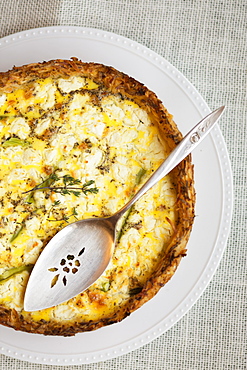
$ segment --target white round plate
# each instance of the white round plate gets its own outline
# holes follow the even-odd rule
[[[67,365],[89,363],[103,361],[129,352],[146,344],[166,331],[188,311],[205,289],[212,277],[219,263],[226,244],[230,228],[233,195],[231,170],[227,150],[220,130],[217,125],[213,131],[193,153],[193,160],[195,167],[195,184],[197,196],[196,217],[186,256],[182,261],[176,273],[169,283],[165,285],[153,299],[120,323],[92,332],[78,334],[73,338],[48,337],[20,332],[0,326],[0,350],[3,354],[23,360],[42,364]],[[4,38],[0,40],[0,71],[4,71],[24,64],[52,59],[76,57],[84,61],[92,61],[110,65],[142,82],[157,94],[174,118],[183,135],[204,116],[210,112],[208,106],[190,82],[175,68],[163,58],[147,48],[135,42],[120,36],[96,29],[73,27],[49,27],[21,32]],[[220,121],[224,125],[224,115]]]

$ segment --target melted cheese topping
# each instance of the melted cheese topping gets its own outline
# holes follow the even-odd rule
[[[85,218],[111,215],[124,205],[142,184],[163,161],[169,152],[157,129],[150,120],[146,112],[133,102],[117,95],[102,94],[102,88],[88,78],[75,77],[68,79],[53,79],[38,80],[11,93],[0,95],[0,204],[0,274],[11,268],[34,263],[48,240],[58,232],[66,223]],[[33,320],[48,320],[66,321],[81,320],[86,321],[100,319],[112,313],[129,299],[147,280],[154,270],[161,254],[168,244],[173,233],[172,227],[176,219],[174,207],[176,200],[176,194],[171,178],[167,176],[136,203],[119,233],[119,238],[112,261],[103,276],[84,293],[57,307],[37,312],[21,314],[31,316]],[[23,310],[23,297],[28,271],[24,272],[0,283],[0,303],[19,311]],[[92,180],[99,191],[96,193],[62,194],[50,189],[38,190],[24,193],[45,182],[54,172],[58,178],[52,186],[63,186],[62,180],[63,176],[71,176],[82,184]]]

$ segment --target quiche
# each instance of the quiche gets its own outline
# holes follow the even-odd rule
[[[17,67],[9,71],[0,73],[0,273],[0,324],[22,331],[47,335],[70,336],[80,332],[90,331],[121,321],[148,301],[165,285],[175,272],[182,257],[186,255],[186,247],[193,224],[195,197],[193,177],[193,167],[190,155],[169,174],[142,197],[123,218],[117,231],[117,240],[114,255],[104,274],[88,289],[70,300],[57,306],[34,312],[24,312],[23,303],[26,284],[36,260],[50,239],[68,223],[91,217],[110,216],[124,205],[160,165],[182,138],[181,134],[172,118],[155,94],[141,83],[114,68],[94,63],[86,63],[74,58],[70,60],[54,60]]]

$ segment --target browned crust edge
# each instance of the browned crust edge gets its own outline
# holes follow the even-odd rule
[[[77,333],[95,330],[122,320],[140,307],[158,293],[161,287],[167,283],[176,271],[182,257],[186,255],[186,247],[193,224],[194,216],[195,192],[193,178],[193,167],[190,155],[173,170],[174,177],[181,179],[176,183],[178,196],[177,204],[178,220],[175,234],[167,250],[153,275],[146,283],[141,292],[132,297],[129,302],[112,316],[96,321],[86,322],[75,322],[68,324],[42,321],[26,321],[24,317],[15,310],[0,305],[0,324],[22,331],[55,336],[71,336]],[[182,135],[179,131],[171,116],[156,95],[140,82],[110,67],[94,63],[85,63],[73,58],[69,60],[56,60],[40,63],[35,63],[19,67],[15,67],[11,70],[6,72],[0,72],[0,92],[11,92],[17,88],[23,83],[28,83],[35,79],[51,77],[57,78],[78,75],[88,76],[97,83],[102,83],[113,93],[118,93],[128,97],[146,110],[155,124],[159,126],[168,141],[171,150],[182,139]]]

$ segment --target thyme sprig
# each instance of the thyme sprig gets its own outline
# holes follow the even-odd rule
[[[62,195],[67,195],[72,194],[78,197],[79,196],[81,192],[85,194],[90,193],[94,193],[94,194],[98,193],[99,189],[96,187],[91,187],[91,185],[95,184],[95,180],[90,180],[84,183],[81,187],[75,186],[81,184],[81,181],[69,175],[65,175],[61,177],[57,176],[58,175],[54,172],[45,180],[40,184],[29,190],[25,192],[23,192],[23,194],[32,193],[36,191],[48,189],[55,192],[55,193],[59,193]],[[54,182],[62,181],[62,185],[57,186],[53,186]]]

